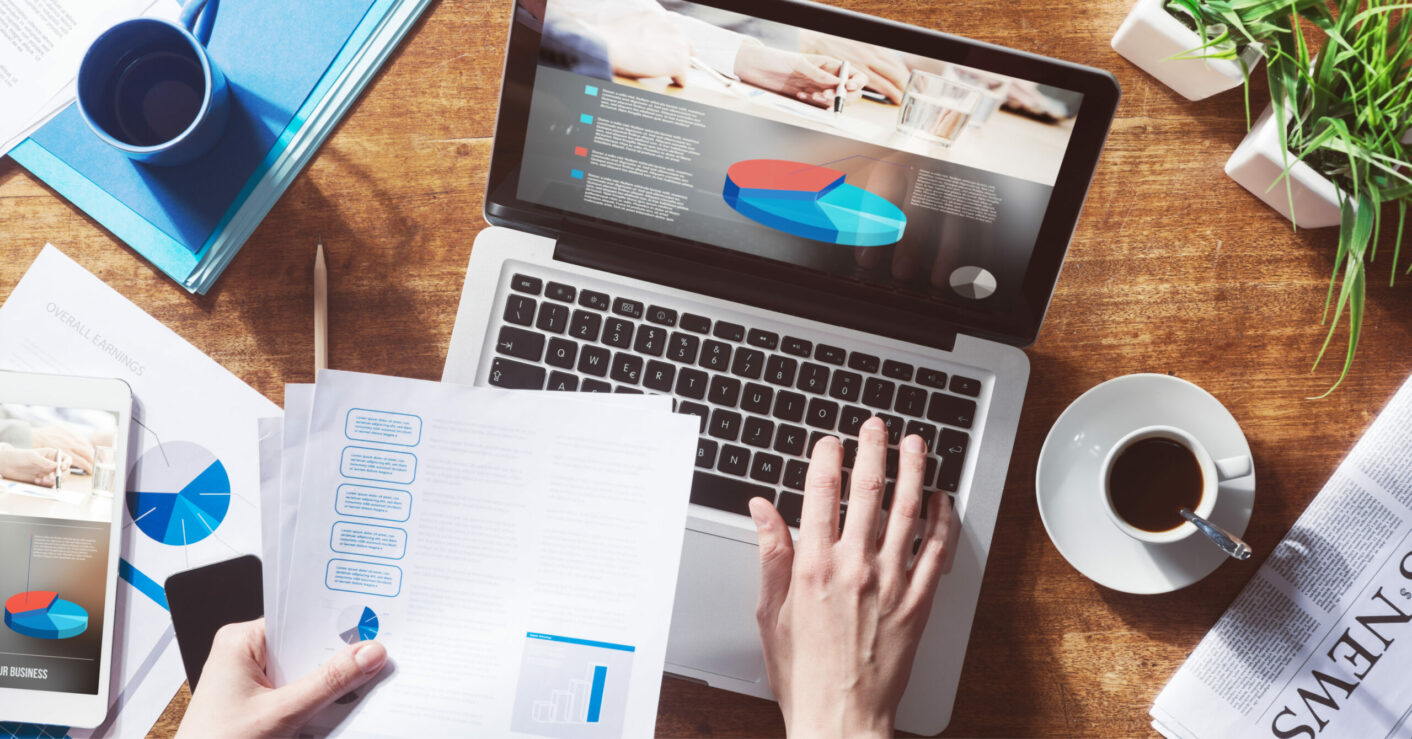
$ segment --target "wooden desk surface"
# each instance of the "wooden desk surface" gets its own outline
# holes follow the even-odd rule
[[[1042,333],[1033,348],[1029,389],[949,735],[1151,735],[1146,712],[1155,695],[1298,515],[1412,367],[1412,279],[1388,288],[1386,250],[1372,270],[1360,357],[1344,387],[1327,400],[1307,400],[1327,388],[1332,372],[1308,373],[1323,334],[1318,324],[1335,241],[1332,231],[1292,233],[1289,224],[1225,176],[1221,167],[1246,130],[1240,91],[1191,104],[1118,57],[1108,44],[1131,2],[1102,0],[1077,6],[1030,0],[1001,3],[856,0],[844,3],[857,10],[1108,69],[1126,91]],[[316,235],[324,234],[330,274],[330,361],[336,368],[435,379],[440,375],[472,239],[483,226],[481,207],[510,2],[438,0],[305,172],[295,181],[208,297],[188,295],[9,160],[0,160],[0,294],[4,298],[48,240],[278,403],[284,383],[312,381],[312,269]],[[1257,501],[1247,537],[1258,553],[1249,563],[1227,563],[1206,580],[1173,595],[1140,597],[1105,590],[1073,571],[1050,543],[1037,513],[1033,484],[1037,455],[1047,430],[1070,400],[1103,379],[1132,372],[1166,372],[1193,381],[1221,399],[1245,428],[1259,475]],[[775,736],[784,730],[773,704],[670,679],[664,681],[658,732],[670,736]],[[183,690],[154,731],[160,737],[174,733],[187,699]],[[1251,94],[1257,101],[1267,95],[1262,81]]]

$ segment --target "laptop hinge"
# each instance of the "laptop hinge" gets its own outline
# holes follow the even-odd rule
[[[659,250],[650,251],[623,244],[616,244],[574,236],[561,235],[556,242],[555,258],[562,261],[692,292],[947,351],[954,350],[957,331],[936,317],[905,312],[828,291],[671,255]]]

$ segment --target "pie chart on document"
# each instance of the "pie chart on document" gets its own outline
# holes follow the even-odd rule
[[[341,612],[338,619],[337,626],[339,639],[348,644],[355,644],[359,642],[375,639],[379,632],[379,620],[377,615],[371,608],[364,606],[350,606]]]
[[[231,495],[230,479],[223,464],[212,452],[192,442],[174,441],[155,446],[143,453],[132,470],[127,497],[128,511],[137,528],[155,541],[174,546],[194,544],[213,534],[224,520],[229,510]]]

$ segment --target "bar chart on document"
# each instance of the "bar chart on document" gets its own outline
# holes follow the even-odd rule
[[[526,635],[515,697],[511,729],[516,732],[551,737],[620,737],[623,731],[629,679],[635,650],[633,646],[532,632]]]

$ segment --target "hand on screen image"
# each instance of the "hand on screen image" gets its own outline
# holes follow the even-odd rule
[[[896,52],[873,45],[807,30],[800,30],[798,43],[800,52],[820,55],[847,61],[854,67],[867,75],[866,87],[883,95],[894,104],[900,104],[910,71],[908,67]]]
[[[87,474],[92,474],[95,454],[94,445],[90,440],[62,426],[40,426],[34,428],[32,432],[33,444],[35,448],[47,447],[61,450],[70,458],[72,464]]]
[[[64,453],[54,448],[20,449],[7,444],[0,444],[0,478],[13,481],[37,485],[43,487],[52,487],[56,482],[61,462],[66,460]]]
[[[749,503],[757,527],[761,565],[761,588],[757,616],[771,686],[778,700],[791,736],[889,736],[952,544],[952,513],[949,495],[937,493],[924,503],[922,483],[926,454],[922,437],[911,435],[902,440],[894,499],[884,520],[880,507],[885,488],[886,428],[880,419],[872,418],[860,430],[856,465],[852,471],[847,520],[839,534],[840,479],[843,450],[837,439],[828,436],[815,443],[806,479],[802,514],[797,545],[776,508],[762,498]],[[913,540],[925,505],[921,544],[913,556]]]
[[[621,16],[613,22],[600,25],[597,30],[608,48],[609,58],[614,74],[632,78],[670,77],[674,85],[684,86],[693,48],[685,34],[663,13],[648,10]]]
[[[192,697],[177,733],[177,739],[259,738],[292,736],[320,711],[339,698],[375,677],[387,661],[386,649],[377,641],[364,641],[346,647],[313,672],[284,687],[275,689],[266,675],[266,639],[264,618],[253,621],[226,625],[217,632],[208,658],[202,670],[198,687]]]
[[[839,85],[842,62],[838,59],[822,55],[798,53],[771,48],[752,38],[743,38],[735,57],[734,74],[745,82],[781,95],[823,108],[831,106]],[[846,98],[852,100],[861,96],[861,91],[868,83],[868,75],[859,69],[852,69],[845,84]]]

